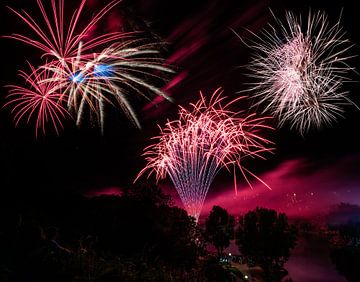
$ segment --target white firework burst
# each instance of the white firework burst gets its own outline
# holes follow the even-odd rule
[[[252,76],[256,81],[251,83],[248,91],[254,92],[255,106],[261,106],[264,112],[269,112],[278,119],[280,125],[289,124],[303,135],[313,127],[320,128],[325,124],[330,124],[343,114],[345,104],[355,104],[348,98],[348,92],[342,90],[344,82],[349,81],[349,72],[354,69],[348,65],[349,59],[353,57],[348,51],[352,46],[345,33],[340,23],[340,19],[334,25],[330,25],[327,15],[323,12],[309,13],[305,24],[300,17],[296,17],[292,12],[287,12],[285,24],[275,17],[277,29],[272,24],[253,40],[249,45],[255,52],[249,67]]]
[[[51,81],[56,82],[58,87],[62,89],[67,98],[68,109],[75,112],[77,124],[79,125],[85,112],[86,105],[90,110],[96,116],[102,129],[103,128],[104,118],[104,109],[106,104],[119,105],[122,110],[135,125],[140,128],[140,123],[129,101],[130,94],[136,94],[144,97],[150,100],[145,92],[151,92],[162,96],[171,101],[170,97],[166,95],[163,91],[153,84],[154,80],[163,81],[162,77],[155,74],[158,73],[174,73],[168,66],[164,65],[164,60],[158,57],[157,44],[144,44],[140,39],[135,39],[130,34],[122,38],[123,42],[114,44],[106,48],[102,52],[89,55],[81,55],[81,44],[79,44],[77,56],[62,61],[62,64],[54,63],[47,64],[41,67],[50,71],[54,74],[43,82]]]

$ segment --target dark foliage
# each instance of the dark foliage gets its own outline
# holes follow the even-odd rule
[[[212,244],[216,247],[218,254],[218,258],[222,255],[225,248],[229,246],[230,240],[234,239],[234,230],[235,220],[233,216],[229,215],[226,209],[224,209],[219,206],[213,206],[213,207],[206,221],[205,226],[205,234],[206,240]]]
[[[360,281],[360,274],[359,270],[360,262],[360,248],[352,246],[345,246],[339,247],[334,249],[331,253],[331,258],[333,262],[336,266],[337,270],[341,275],[345,276],[347,280],[351,282],[355,282]]]
[[[331,261],[335,264],[337,269],[340,274],[344,276],[347,280],[351,282],[360,281],[360,274],[359,270],[360,262],[360,222],[349,222],[345,224],[333,225],[329,228],[333,231],[337,231],[337,237],[340,237],[340,240],[335,237],[335,240],[332,240],[333,248],[331,252]]]
[[[181,209],[171,205],[171,199],[164,195],[155,185],[147,185],[124,190],[121,196],[101,196],[89,198],[77,196],[63,198],[55,197],[44,202],[40,201],[28,202],[15,208],[2,208],[4,219],[0,232],[0,281],[141,281],[166,281],[172,277],[180,281],[194,274],[190,271],[197,265],[197,259],[201,251],[202,241],[194,221]]]
[[[236,234],[236,243],[238,246],[240,251],[246,258],[249,265],[259,265],[263,269],[265,280],[270,281],[281,281],[279,280],[288,273],[283,268],[284,263],[290,258],[290,250],[295,247],[297,233],[295,227],[289,224],[286,215],[283,213],[278,213],[274,210],[263,208],[256,208],[256,209],[247,213],[240,219],[238,228]]]

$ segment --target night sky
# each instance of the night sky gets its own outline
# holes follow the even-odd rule
[[[155,97],[152,104],[147,104],[145,100],[133,98],[133,103],[143,127],[142,131],[138,130],[120,113],[115,110],[108,113],[103,136],[98,127],[87,124],[80,128],[69,122],[59,136],[51,133],[36,139],[34,126],[22,124],[15,129],[9,109],[0,109],[1,178],[0,183],[2,199],[16,198],[26,199],[30,197],[44,199],[48,196],[65,195],[69,193],[97,194],[102,191],[109,192],[129,186],[145,163],[141,155],[144,148],[151,143],[150,138],[158,134],[157,124],[162,125],[169,119],[176,118],[178,104],[185,106],[197,100],[199,89],[208,95],[221,86],[224,90],[224,95],[231,97],[239,96],[238,92],[246,89],[247,78],[245,65],[250,61],[251,52],[229,28],[235,29],[246,41],[250,35],[244,29],[257,33],[273,20],[269,8],[281,17],[286,9],[306,14],[309,9],[326,11],[332,23],[336,22],[343,7],[342,22],[350,40],[355,44],[352,50],[353,55],[360,54],[360,35],[358,10],[355,1],[339,1],[335,4],[327,1],[234,1],[213,0],[205,1],[125,0],[111,13],[104,20],[107,29],[142,30],[145,35],[168,43],[161,52],[168,63],[176,67],[176,75],[168,78],[168,83],[163,89],[175,99],[174,105]],[[358,133],[360,113],[355,107],[347,107],[344,119],[328,128],[311,132],[303,137],[286,126],[273,132],[269,137],[277,145],[273,155],[267,155],[267,161],[254,161],[247,163],[248,167],[272,187],[272,192],[255,180],[253,191],[239,177],[240,193],[235,198],[231,175],[224,170],[220,173],[210,189],[204,208],[205,213],[215,204],[225,206],[231,213],[239,213],[259,205],[280,209],[292,215],[313,215],[324,212],[329,206],[341,202],[360,203],[360,137]],[[25,60],[37,63],[39,52],[33,48],[10,39],[1,38],[2,58],[2,86],[18,81],[16,74],[19,69],[26,69]],[[24,7],[38,13],[34,5],[19,0],[2,1],[0,9],[1,27],[0,35],[4,35],[25,30],[23,24],[5,8],[6,4],[16,8]],[[358,74],[352,73],[353,82],[346,85],[352,100],[360,106]],[[175,190],[168,179],[159,184],[178,201]],[[99,8],[104,1],[94,0],[88,2],[88,10]],[[351,65],[360,70],[360,61],[358,57],[351,60]],[[7,90],[3,87],[1,91],[0,102],[3,106]]]

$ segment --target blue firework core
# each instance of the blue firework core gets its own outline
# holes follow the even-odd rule
[[[85,77],[83,73],[79,70],[78,70],[69,77],[70,80],[75,83],[82,83],[85,79]]]
[[[109,77],[113,74],[113,70],[112,66],[104,64],[98,64],[94,66],[94,72],[93,70],[94,76],[103,77]]]

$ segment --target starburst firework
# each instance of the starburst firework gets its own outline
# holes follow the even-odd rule
[[[258,157],[263,158],[262,153],[272,150],[267,146],[272,143],[257,133],[259,130],[271,128],[264,124],[267,118],[259,118],[254,114],[240,117],[240,113],[236,113],[229,110],[229,106],[242,97],[223,106],[222,103],[224,99],[221,95],[222,91],[217,89],[207,104],[206,98],[200,93],[201,97],[197,103],[192,105],[192,112],[180,107],[179,120],[167,122],[160,136],[156,138],[158,142],[146,148],[145,153],[147,165],[139,174],[137,178],[149,170],[149,175],[154,172],[158,180],[169,175],[189,215],[198,220],[207,192],[214,178],[220,169],[224,167],[228,169],[231,165],[238,167],[249,184],[248,176],[250,175],[262,181],[243,166],[243,160],[248,157]]]
[[[123,32],[115,32],[102,34],[94,37],[88,40],[89,34],[95,27],[98,22],[112,9],[122,1],[120,0],[114,0],[109,3],[92,17],[90,21],[83,27],[79,29],[79,22],[87,0],[81,0],[80,4],[73,13],[69,22],[65,17],[65,5],[64,0],[51,0],[51,12],[49,13],[44,5],[42,0],[36,0],[43,19],[39,20],[25,10],[17,11],[9,7],[9,9],[21,19],[26,25],[30,27],[33,32],[33,36],[30,36],[16,33],[6,37],[20,41],[37,48],[44,52],[45,56],[55,57],[59,63],[67,60],[76,57],[78,53],[78,46],[82,41],[82,53],[89,53],[103,45],[119,40],[123,36]]]
[[[64,95],[57,91],[57,86],[55,82],[51,81],[44,83],[43,81],[49,77],[49,73],[45,70],[41,71],[36,71],[34,67],[29,64],[31,72],[28,74],[22,71],[19,72],[19,76],[23,78],[29,87],[25,87],[16,85],[8,85],[9,91],[9,95],[6,97],[10,100],[4,105],[4,107],[12,105],[12,112],[14,115],[14,119],[17,126],[23,119],[28,123],[35,119],[35,129],[36,137],[40,132],[45,133],[46,124],[51,124],[58,135],[59,130],[63,128],[63,119],[70,117],[70,115],[66,108],[62,107],[61,100]]]
[[[166,95],[158,88],[141,77],[145,76],[151,77],[151,81],[163,79],[151,72],[173,73],[169,67],[165,66],[163,60],[157,56],[159,52],[156,48],[156,44],[144,44],[139,40],[134,39],[134,34],[128,34],[122,38],[122,43],[114,44],[106,48],[101,52],[86,56],[82,56],[80,52],[81,43],[79,49],[79,54],[68,63],[60,66],[57,64],[49,64],[42,67],[52,71],[55,75],[48,80],[56,81],[64,90],[62,91],[68,95],[67,103],[69,108],[76,112],[77,118],[77,123],[79,125],[84,112],[84,106],[87,105],[97,116],[102,128],[103,126],[105,104],[116,104],[120,106],[125,114],[140,128],[140,124],[135,113],[130,104],[127,97],[132,92],[149,99],[145,94],[144,90],[150,91],[171,101],[171,98]]]
[[[279,27],[278,29],[272,26],[258,35],[250,46],[255,50],[255,54],[249,67],[252,77],[257,80],[249,90],[255,93],[253,97],[257,98],[256,106],[262,105],[265,112],[269,112],[278,118],[280,126],[288,123],[302,134],[314,127],[319,128],[336,120],[344,111],[343,104],[354,104],[347,96],[348,93],[342,90],[344,82],[348,81],[348,72],[353,69],[347,63],[352,56],[347,54],[351,46],[339,22],[331,27],[325,13],[318,12],[314,14],[309,13],[306,26],[301,19],[294,16],[291,12],[287,12],[285,25],[274,16]]]
[[[163,81],[160,74],[173,72],[170,68],[164,65],[164,61],[159,58],[158,44],[152,43],[143,43],[147,40],[138,38],[139,33],[131,32],[127,33],[119,32],[106,33],[98,36],[89,36],[90,31],[94,29],[97,23],[120,1],[116,0],[112,1],[102,9],[80,30],[78,22],[85,6],[86,0],[82,0],[78,8],[73,13],[68,25],[64,19],[64,0],[51,0],[51,12],[49,13],[41,0],[36,0],[42,16],[42,21],[36,19],[25,11],[19,12],[9,8],[26,23],[34,33],[33,37],[19,34],[14,34],[8,37],[24,42],[43,51],[43,56],[49,58],[48,62],[41,66],[35,72],[48,74],[48,77],[42,76],[43,80],[37,82],[54,86],[49,91],[60,93],[59,98],[75,116],[77,125],[80,125],[86,106],[90,109],[91,116],[95,116],[102,130],[104,123],[105,104],[119,105],[125,114],[140,129],[140,123],[128,100],[129,94],[136,94],[150,99],[146,93],[151,92],[171,100],[157,85],[159,81]]]

